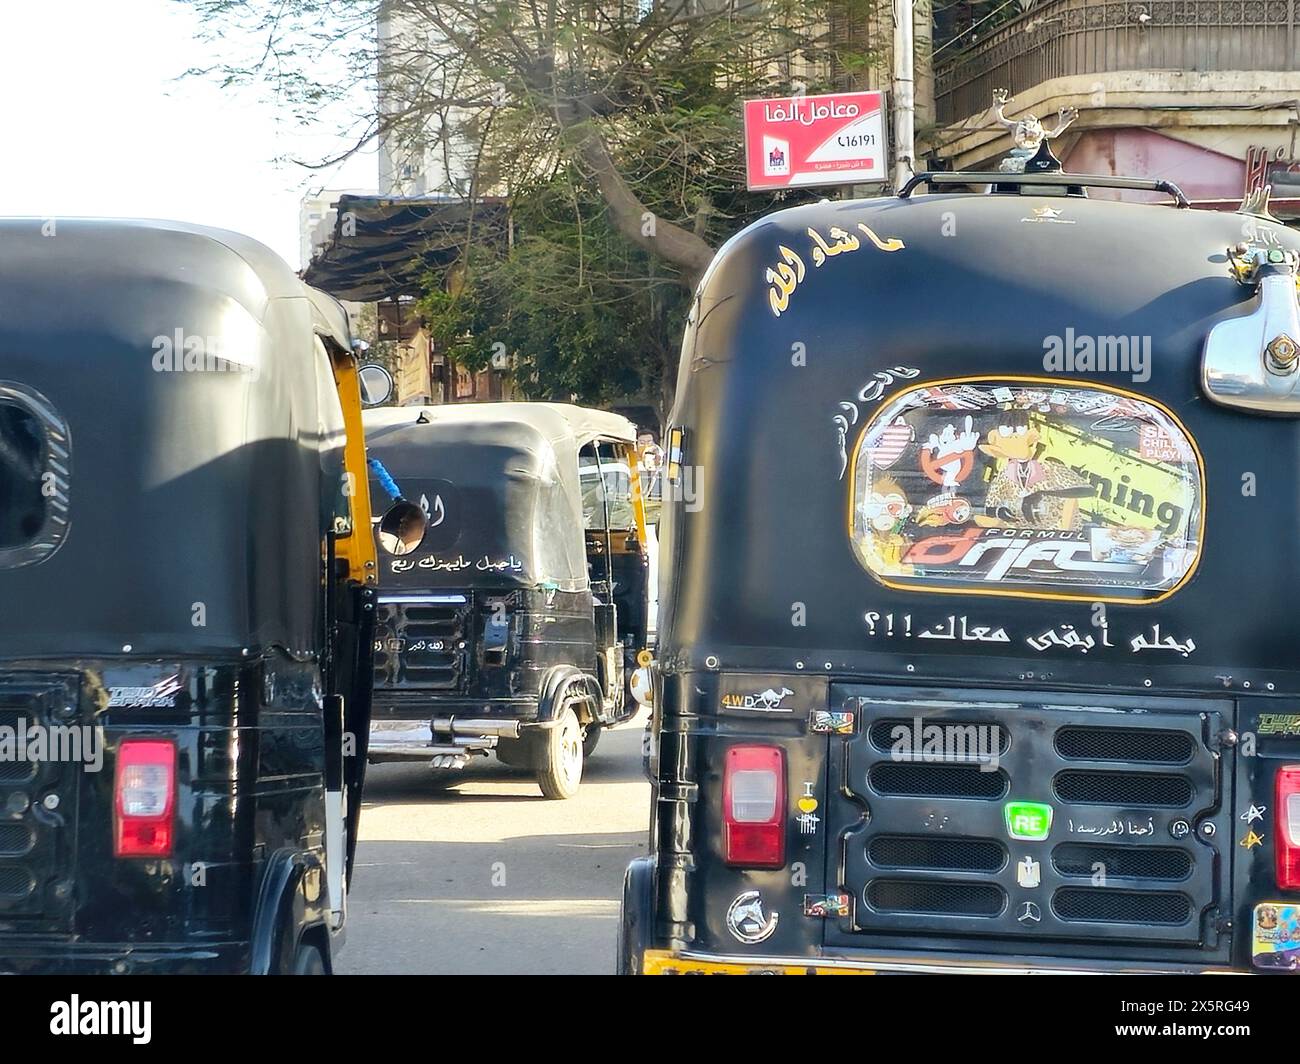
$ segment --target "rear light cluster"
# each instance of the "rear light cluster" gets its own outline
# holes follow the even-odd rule
[[[176,783],[176,747],[172,741],[129,739],[121,742],[118,749],[114,790],[114,852],[117,857],[166,857],[172,854],[175,833]]]
[[[1278,768],[1275,780],[1275,814],[1276,834],[1275,841],[1276,881],[1278,888],[1286,890],[1300,890],[1300,765],[1289,765]]]
[[[739,745],[729,748],[725,758],[723,784],[724,857],[727,864],[736,867],[761,868],[779,868],[785,864],[786,790],[783,752],[779,747],[762,745]]]

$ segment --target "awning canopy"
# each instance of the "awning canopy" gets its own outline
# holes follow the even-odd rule
[[[472,205],[463,198],[441,196],[389,197],[342,194],[338,201],[334,234],[313,258],[303,273],[304,281],[343,300],[370,302],[421,294],[421,280],[429,271],[448,266],[459,256],[467,239],[494,239],[503,235],[507,209],[502,198],[488,197]]]

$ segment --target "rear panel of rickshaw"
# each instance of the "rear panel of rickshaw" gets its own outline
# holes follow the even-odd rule
[[[0,722],[99,728],[95,760],[5,763],[0,792],[0,971],[248,971],[265,880],[281,854],[307,851],[324,860],[325,749],[314,669],[274,656],[257,665],[84,663],[82,672],[37,666],[6,672],[0,680]],[[115,849],[115,803],[123,741],[167,742],[176,749],[172,844],[159,856],[120,856]],[[324,879],[315,883],[316,919],[324,918]]]
[[[673,420],[664,527],[655,819],[654,946],[678,953],[871,967],[944,964],[1192,970],[1268,966],[1269,928],[1255,929],[1256,906],[1274,902],[1284,923],[1300,900],[1274,879],[1279,767],[1300,756],[1300,677],[1294,659],[1295,531],[1300,522],[1300,424],[1216,407],[1199,392],[1200,346],[1213,323],[1248,309],[1250,292],[1231,275],[1225,251],[1242,238],[1241,218],[1069,198],[931,196],[909,202],[835,203],[778,213],[742,234],[717,259],[691,316]],[[778,765],[781,855],[768,869],[734,859],[725,793],[745,748],[772,751]],[[1109,362],[1077,358],[1081,336],[1105,343]],[[1266,238],[1294,248],[1294,235],[1261,222]]]
[[[370,620],[362,586],[375,572],[366,486],[357,389],[344,314],[325,297],[317,306],[287,267],[264,248],[234,235],[163,223],[67,221],[53,241],[31,222],[6,220],[0,263],[0,415],[6,464],[0,484],[0,750],[0,971],[267,970],[280,964],[276,942],[306,926],[325,933],[326,790],[349,786],[357,816],[365,746],[344,760],[342,731],[364,737],[369,720]],[[138,768],[146,746],[152,759],[138,775],[165,803],[133,846],[119,846],[124,750]],[[62,741],[38,753],[14,750],[14,737],[23,729]],[[78,280],[75,315],[50,315],[65,300],[71,270]],[[210,356],[186,363],[181,345],[191,341]]]
[[[548,674],[556,668],[576,665],[593,674],[597,665],[591,591],[562,591],[555,588],[463,587],[380,593],[375,641],[375,716],[401,719],[429,713],[536,718],[538,700]]]
[[[473,410],[442,412],[443,421],[419,422],[411,412],[376,411],[370,418],[370,452],[405,494],[419,501],[429,515],[429,527],[419,546],[403,557],[389,554],[378,535],[381,573],[375,644],[375,699],[377,716],[398,720],[430,715],[535,719],[549,708],[538,705],[558,671],[577,669],[591,677],[603,676],[597,657],[623,637],[635,650],[644,645],[646,586],[644,515],[638,481],[630,477],[629,444],[613,441],[565,442],[565,421],[549,407],[486,404]],[[560,435],[548,441],[537,426]],[[371,491],[382,494],[382,481],[374,480]]]

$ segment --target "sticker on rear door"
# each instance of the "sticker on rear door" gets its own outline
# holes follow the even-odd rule
[[[1269,902],[1256,905],[1253,916],[1252,961],[1256,967],[1295,970],[1300,967],[1300,906],[1278,902]]]
[[[1101,385],[1046,382],[1030,378],[973,378],[907,386],[867,421],[849,458],[849,536],[858,561],[885,586],[932,592],[956,591],[1142,603],[1166,598],[1191,576],[1200,554],[1204,482],[1195,442],[1171,412],[1151,399]]]
[[[1040,841],[1049,837],[1054,812],[1049,804],[1024,801],[1010,801],[1004,804],[1004,817],[1009,836],[1013,839],[1025,841]]]

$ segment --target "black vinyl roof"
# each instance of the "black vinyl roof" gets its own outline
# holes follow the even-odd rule
[[[434,522],[420,548],[407,557],[393,558],[380,547],[381,587],[476,586],[495,584],[530,586],[548,583],[568,591],[587,586],[582,489],[579,476],[579,449],[600,439],[635,442],[635,429],[627,419],[611,413],[564,404],[510,402],[374,409],[365,413],[368,452],[396,483],[405,499],[423,504]],[[385,496],[382,481],[371,479],[376,514],[383,514]]]
[[[0,611],[0,658],[78,654],[221,652],[274,643],[304,655],[314,648],[321,536],[339,491],[344,426],[330,365],[314,340],[350,348],[346,314],[333,298],[310,291],[275,253],[245,236],[183,223],[124,220],[58,219],[52,231],[39,219],[0,220],[0,379],[43,400],[66,424],[70,442],[67,534],[58,549],[38,563],[15,568],[0,557],[0,601],[25,603],[24,611]],[[202,606],[203,625],[191,623],[197,603]]]
[[[673,560],[660,613],[660,660],[713,654],[728,667],[851,669],[888,675],[960,678],[976,675],[1011,684],[1029,668],[1046,668],[1057,682],[1153,683],[1192,676],[1208,688],[1223,687],[1217,673],[1251,676],[1250,669],[1296,668],[1290,625],[1300,585],[1292,560],[1300,510],[1300,419],[1248,416],[1209,402],[1200,387],[1202,351],[1211,326],[1256,306],[1255,290],[1235,279],[1227,252],[1249,237],[1300,250],[1300,235],[1278,224],[1244,215],[1054,195],[934,194],[913,197],[826,201],[775,212],[745,229],[720,250],[699,286],[684,340],[671,426],[683,430],[681,499],[664,508],[660,556]],[[1163,602],[1110,607],[1112,651],[1079,656],[1041,654],[1024,640],[1063,624],[1096,634],[1088,603],[886,588],[855,559],[850,532],[853,513],[845,453],[892,396],[937,382],[971,377],[1038,381],[1042,387],[1108,385],[1159,404],[1177,416],[1204,456],[1204,541],[1192,580]],[[1117,339],[1150,356],[1146,375],[1117,366],[1054,371],[1044,352],[1078,338]],[[1014,638],[1004,646],[888,637],[884,617],[908,618],[915,633],[946,624],[950,616],[977,626],[1004,627]],[[1185,662],[1132,652],[1127,641],[1155,623],[1198,647]],[[791,602],[804,605],[807,625],[790,626]],[[1260,480],[1257,496],[1242,494],[1247,473]],[[983,503],[986,484],[972,487],[973,502]]]
[[[334,234],[302,273],[305,281],[342,299],[363,302],[419,295],[425,274],[456,261],[469,238],[478,241],[497,239],[502,232],[506,213],[504,201],[493,197],[480,200],[473,208],[462,198],[430,196],[402,198],[342,194],[338,201]]]

